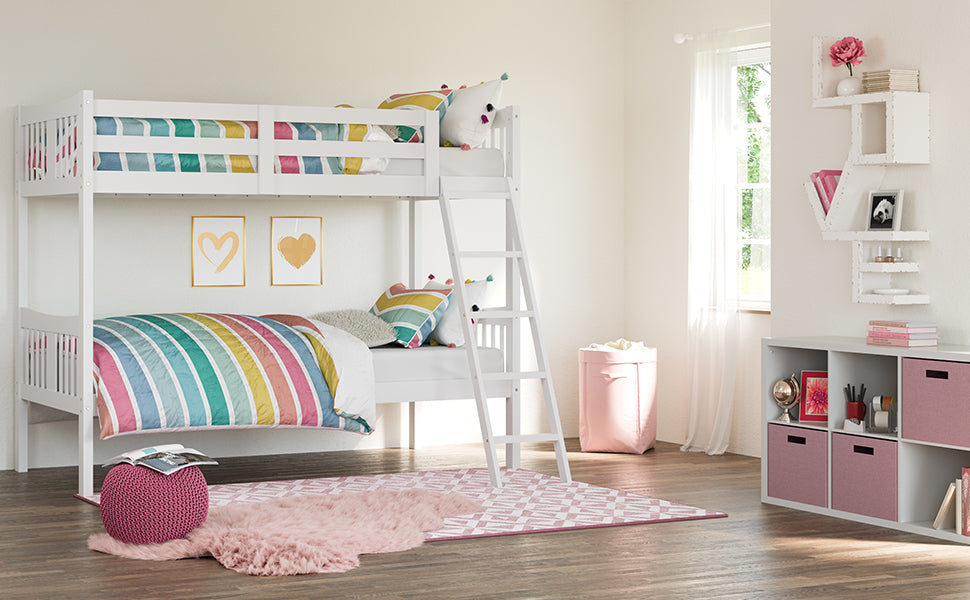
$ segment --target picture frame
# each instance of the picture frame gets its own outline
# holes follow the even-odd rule
[[[807,422],[828,422],[828,378],[827,371],[818,371],[802,370],[801,375],[801,399],[799,403],[799,420]]]
[[[246,285],[246,216],[193,216],[191,228],[191,279],[193,287],[242,287]]]
[[[866,231],[898,231],[900,227],[902,208],[903,190],[880,190],[869,192],[868,210],[866,220]]]
[[[271,220],[271,286],[323,286],[323,262],[322,258],[323,218],[319,216],[273,216]]]

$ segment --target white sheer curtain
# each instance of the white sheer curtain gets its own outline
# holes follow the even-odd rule
[[[738,271],[736,175],[737,163],[732,131],[732,117],[734,110],[732,48],[736,47],[734,34],[726,31],[692,35],[694,60],[692,82],[689,207],[688,305],[689,317],[688,369],[689,373],[687,439],[681,450],[721,454],[727,449],[730,436],[737,362],[736,350],[739,325],[737,275]]]

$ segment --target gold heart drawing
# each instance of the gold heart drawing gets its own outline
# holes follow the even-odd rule
[[[282,237],[278,244],[278,249],[286,261],[295,268],[299,269],[307,263],[314,253],[316,249],[316,242],[312,235],[304,233],[298,239],[291,236]]]
[[[239,247],[239,237],[236,232],[230,231],[217,238],[215,234],[211,232],[205,232],[199,235],[197,239],[198,247],[204,258],[216,267],[215,273],[220,273],[230,264],[237,252]],[[218,252],[227,241],[231,240],[232,244],[230,249],[226,253],[222,261],[218,265],[213,258],[209,256],[204,245],[205,240],[211,241],[214,252]]]

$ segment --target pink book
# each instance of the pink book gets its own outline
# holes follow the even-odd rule
[[[963,509],[961,513],[962,517],[961,528],[960,534],[964,535],[970,535],[970,510],[966,507],[970,506],[970,468],[964,467],[962,470],[962,497],[955,500],[961,502]]]
[[[897,339],[934,339],[938,337],[937,332],[892,332],[870,329],[868,333],[868,337],[877,337]]]
[[[871,333],[893,333],[916,334],[933,334],[937,333],[937,329],[935,326],[923,327],[897,327],[874,325],[870,325],[867,330]]]
[[[893,327],[906,328],[910,329],[918,327],[922,328],[929,327],[936,328],[936,324],[928,322],[904,321],[880,320],[870,320],[868,324],[872,326]]]
[[[889,338],[873,336],[867,336],[867,344],[881,346],[908,347],[928,347],[937,346],[938,342],[937,338],[925,339],[907,339]]]
[[[827,214],[830,207],[830,202],[831,198],[827,196],[818,172],[814,172],[810,176],[811,181],[815,187],[817,195],[821,204],[824,214]]]
[[[818,172],[819,177],[829,205],[834,197],[839,180],[842,172],[839,170],[823,170]]]

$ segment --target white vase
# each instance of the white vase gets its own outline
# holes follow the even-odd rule
[[[837,94],[840,96],[844,96],[861,94],[863,90],[863,86],[862,82],[858,77],[850,76],[839,81],[837,88]]]

